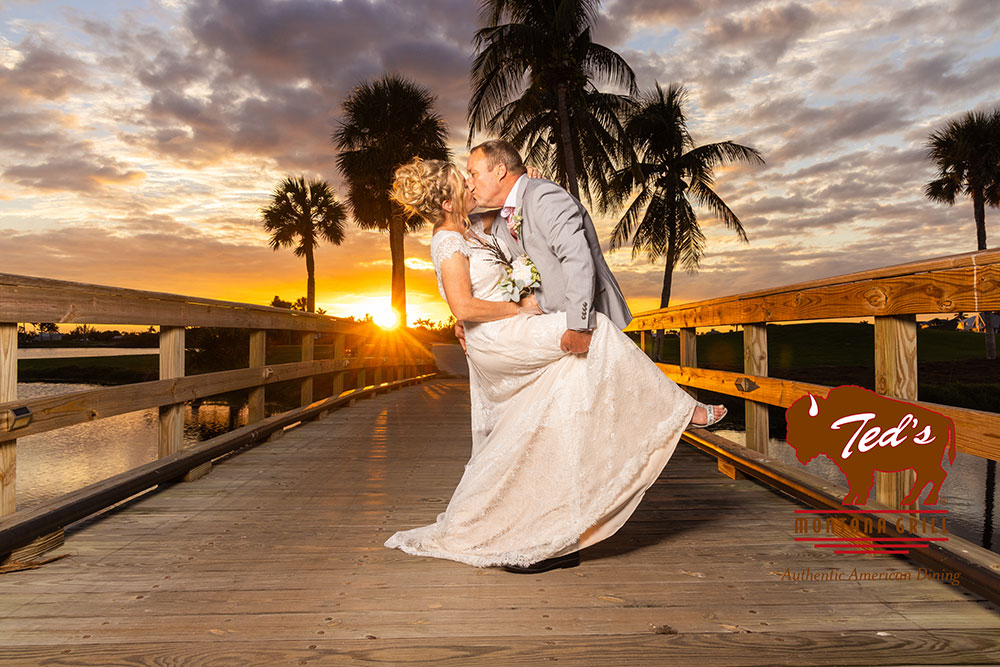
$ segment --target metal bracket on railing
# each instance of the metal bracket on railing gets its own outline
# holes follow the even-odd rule
[[[32,420],[32,413],[29,407],[24,406],[9,410],[12,416],[8,418],[8,431],[13,431],[28,426]]]
[[[738,390],[745,393],[749,393],[761,387],[748,378],[744,377],[736,381],[735,384]]]

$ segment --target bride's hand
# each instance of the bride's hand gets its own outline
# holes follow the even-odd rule
[[[534,166],[526,165],[526,173],[527,177],[533,179],[544,178],[541,172],[536,168]]]
[[[534,294],[530,294],[518,301],[519,308],[521,314],[536,315],[544,314],[544,311],[540,307]]]

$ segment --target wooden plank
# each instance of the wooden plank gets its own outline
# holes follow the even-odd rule
[[[165,326],[201,326],[353,333],[367,334],[375,330],[374,325],[366,325],[301,311],[195,297],[0,273],[0,312],[7,321],[103,324],[159,324]]]
[[[279,414],[202,442],[158,460],[137,467],[112,477],[65,494],[43,504],[0,518],[0,554],[6,553],[53,529],[60,528],[162,483],[172,481],[196,467],[248,445],[259,443],[272,433],[283,433],[282,429],[309,419],[330,408],[347,404],[355,397],[361,397],[374,392],[374,388],[360,389]],[[428,380],[431,376],[418,377],[418,381]]]
[[[16,401],[17,391],[17,353],[18,347],[16,322],[2,322],[0,326],[0,405]],[[0,516],[11,514],[16,510],[16,472],[17,468],[16,457],[17,439],[8,439],[0,442]],[[6,418],[4,423],[0,427],[6,433],[8,427]],[[6,414],[15,406],[11,406],[0,411]]]
[[[57,664],[71,661],[73,665],[101,667],[126,661],[136,664],[318,664],[362,665],[425,662],[437,665],[534,665],[557,661],[573,665],[607,664],[622,665],[663,665],[667,655],[671,663],[707,667],[789,665],[990,664],[1000,649],[1000,639],[976,629],[942,630],[897,630],[889,634],[871,630],[852,634],[847,642],[842,631],[818,628],[810,632],[791,633],[732,630],[693,634],[674,632],[667,618],[661,623],[653,623],[643,632],[584,636],[551,632],[542,637],[483,637],[461,634],[402,639],[369,633],[350,639],[331,639],[315,630],[312,635],[280,640],[256,640],[248,637],[235,642],[233,627],[214,628],[222,634],[203,632],[164,642],[152,642],[138,636],[126,646],[91,635],[86,642],[77,640],[68,648],[54,643],[18,645],[5,649],[5,656],[11,665]]]
[[[745,373],[757,377],[763,377],[768,375],[767,331],[765,324],[744,324],[744,361]],[[769,420],[767,404],[749,398],[745,400],[746,441],[745,446],[762,453],[768,453],[769,433]]]
[[[263,369],[266,364],[266,330],[260,329],[250,331],[249,369]],[[248,404],[248,423],[255,423],[265,418],[265,387],[261,385],[250,389]],[[342,357],[342,350],[340,355],[335,354],[334,357]]]
[[[333,334],[333,355],[334,359],[343,359],[346,340],[345,334]],[[338,372],[334,374],[332,395],[337,396],[344,392],[344,380],[345,372]]]
[[[300,337],[301,343],[301,362],[313,362],[315,353],[315,332],[303,332]],[[310,376],[303,379],[300,386],[300,406],[304,406],[313,402],[313,377]]]
[[[875,389],[878,394],[910,401],[917,401],[917,358],[916,321],[914,315],[875,317]],[[911,490],[916,477],[912,469],[894,473],[875,472],[876,499],[879,503],[894,508],[901,507],[900,502]],[[918,503],[914,503],[911,509],[918,510]]]
[[[377,360],[370,358],[344,358],[272,365],[261,368],[251,368],[217,372],[191,376],[82,391],[0,405],[0,441],[12,436],[6,431],[9,408],[25,405],[32,409],[33,419],[29,426],[17,431],[18,436],[34,434],[137,410],[166,405],[259,385],[293,380],[313,375],[374,365]]]
[[[185,327],[160,327],[159,378],[165,380],[184,377],[185,373]],[[173,403],[159,407],[159,434],[158,457],[163,458],[180,451],[183,445],[184,403]]]
[[[680,338],[679,344],[680,348],[680,365],[684,367],[693,368],[698,367],[697,358],[697,344],[696,329],[692,327],[681,328],[679,336]],[[693,398],[698,399],[698,390],[692,387],[683,387]]]
[[[700,327],[829,318],[949,312],[965,312],[1000,308],[1000,250],[987,250],[910,263],[729,296],[637,314],[625,331],[688,327]]]

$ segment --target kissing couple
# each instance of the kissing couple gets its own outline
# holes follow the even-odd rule
[[[456,331],[467,351],[471,394],[472,454],[449,504],[433,524],[395,533],[384,544],[411,554],[454,560],[478,567],[500,566],[511,572],[533,573],[580,564],[579,551],[613,535],[628,519],[672,455],[683,431],[690,425],[707,426],[723,418],[726,408],[699,403],[670,379],[620,330],[632,320],[623,295],[603,256],[592,220],[581,203],[560,186],[541,178],[529,178],[517,150],[506,141],[493,140],[472,149],[465,179],[453,163],[417,158],[396,170],[392,197],[408,211],[433,224],[431,252],[440,291],[457,320]],[[494,211],[469,215],[475,206]]]

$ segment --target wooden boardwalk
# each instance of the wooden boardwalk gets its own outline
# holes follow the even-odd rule
[[[1000,614],[994,605],[947,583],[918,579],[918,566],[892,557],[837,556],[794,543],[792,511],[798,504],[750,480],[731,480],[717,472],[715,460],[683,444],[631,520],[616,536],[584,552],[581,567],[528,576],[408,555],[381,545],[393,531],[433,522],[459,479],[469,452],[468,386],[463,380],[441,379],[369,399],[286,432],[283,437],[219,462],[208,477],[149,493],[67,530],[66,545],[54,552],[72,555],[37,569],[0,575],[0,664],[213,664],[536,664],[550,661],[586,665],[630,664],[731,665],[770,664],[1000,664]],[[910,572],[910,581],[792,581],[781,574],[814,571]]]

